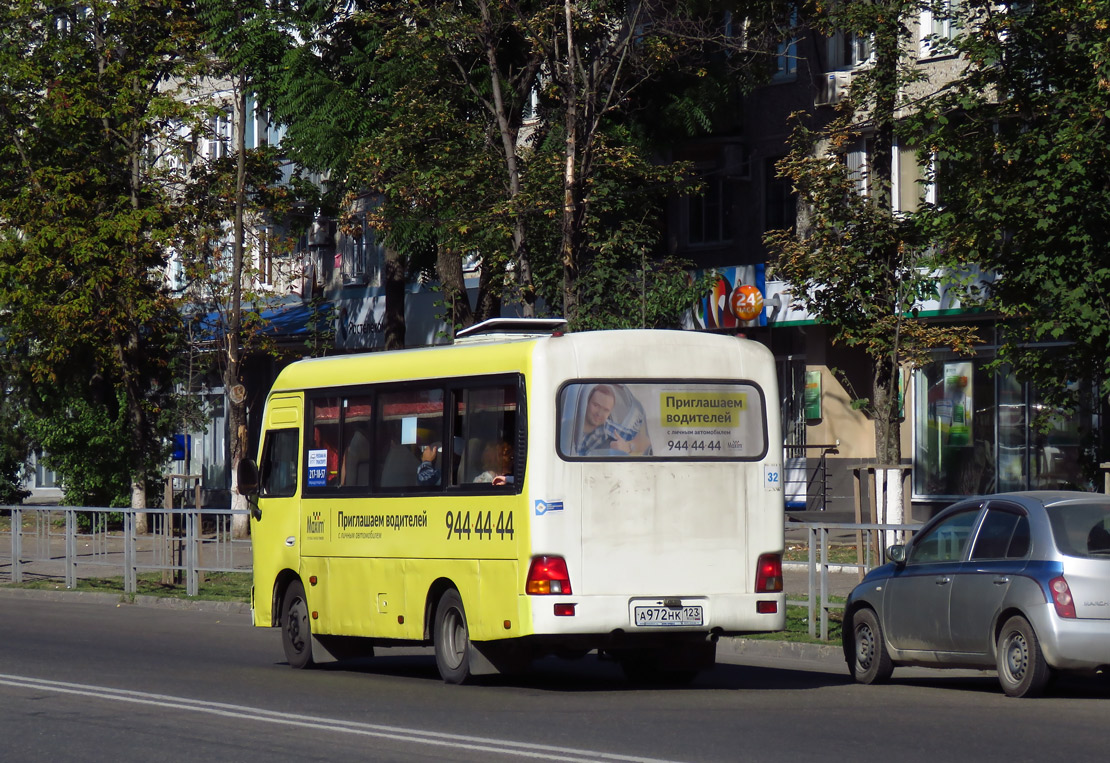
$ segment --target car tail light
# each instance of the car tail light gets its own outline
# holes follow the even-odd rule
[[[1062,576],[1054,578],[1050,581],[1049,586],[1051,592],[1052,600],[1058,615],[1063,618],[1076,618],[1076,611],[1073,599],[1066,579]]]
[[[572,593],[566,561],[562,557],[554,556],[539,556],[532,559],[526,583],[526,593],[533,595],[546,595],[550,594],[567,595]]]
[[[757,573],[755,589],[756,593],[764,593],[781,592],[783,588],[783,582],[781,556],[777,554],[764,554],[759,557],[757,564]]]

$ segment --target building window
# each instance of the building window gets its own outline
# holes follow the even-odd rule
[[[256,264],[259,283],[264,286],[273,286],[275,274],[274,252],[275,238],[272,230],[268,228],[263,228],[257,231],[256,256]]]
[[[764,171],[764,230],[780,230],[793,228],[796,224],[796,197],[790,179],[777,176],[776,165],[780,158],[766,160]]]
[[[863,36],[851,33],[837,32],[828,39],[828,67],[829,71],[856,68],[871,62],[873,56],[873,40],[871,36]]]
[[[44,465],[44,454],[41,452],[36,452],[33,456],[33,488],[52,488],[57,487],[57,476],[55,471],[48,468]]]
[[[732,202],[730,185],[722,174],[712,174],[704,177],[704,190],[702,194],[689,197],[687,207],[688,222],[687,233],[687,242],[691,245],[706,245],[723,243],[731,240],[731,210]]]
[[[348,218],[338,257],[343,285],[353,284],[374,286],[379,285],[379,276],[384,260],[384,248],[377,241],[374,231],[368,224],[366,212],[360,212]]]
[[[776,81],[788,81],[796,79],[798,64],[798,41],[796,36],[791,36],[791,38],[777,45],[775,71],[772,78]]]
[[[960,7],[960,0],[931,0],[922,10],[919,22],[920,57],[927,58],[953,54],[950,43],[955,37],[959,29],[956,17]]]
[[[873,138],[860,138],[854,142],[845,155],[845,159],[850,178],[857,192],[861,195],[867,195],[871,192],[870,181],[870,164],[872,160],[873,144]]]
[[[225,112],[221,112],[211,118],[209,122],[209,129],[207,159],[214,160],[225,158],[229,155],[232,131],[232,118],[230,114]]]

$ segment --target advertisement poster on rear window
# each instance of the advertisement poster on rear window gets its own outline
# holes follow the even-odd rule
[[[568,384],[561,389],[559,402],[559,452],[566,459],[623,459],[634,458],[707,460],[728,459],[757,460],[766,453],[765,405],[760,389],[753,384],[739,383],[712,384],[675,382],[631,383],[596,381]]]

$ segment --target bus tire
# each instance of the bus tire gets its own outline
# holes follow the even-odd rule
[[[314,664],[312,653],[312,639],[309,610],[303,584],[298,580],[294,580],[288,587],[283,598],[281,617],[282,644],[287,661],[292,668],[299,669],[311,668]]]
[[[451,684],[462,684],[470,678],[470,644],[468,627],[461,597],[457,590],[450,589],[444,592],[437,605],[434,623],[433,639],[437,669],[444,682]]]

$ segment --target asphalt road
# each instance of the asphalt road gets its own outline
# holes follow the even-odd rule
[[[590,658],[575,662],[543,661],[525,678],[489,681],[475,686],[447,686],[438,679],[430,650],[384,650],[372,660],[311,671],[292,671],[284,664],[277,631],[252,628],[244,612],[121,605],[71,594],[48,599],[0,589],[0,620],[5,624],[0,659],[0,761],[258,761],[571,760],[795,761],[804,760],[992,761],[1104,759],[1110,694],[1102,683],[1064,680],[1046,700],[1013,700],[1002,696],[992,673],[897,670],[890,686],[867,687],[851,684],[836,649],[805,649],[742,643],[721,648],[718,666],[682,690],[629,687],[616,667]]]

